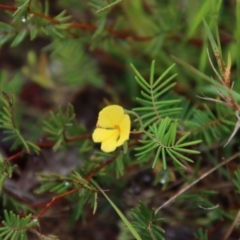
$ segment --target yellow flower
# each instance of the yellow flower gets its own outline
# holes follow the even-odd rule
[[[124,113],[124,109],[120,106],[116,105],[110,105],[101,110],[99,114],[98,119],[97,126],[93,133],[92,137],[94,142],[101,142],[101,150],[104,152],[110,152],[114,151],[117,147],[123,145],[125,141],[129,139],[130,130],[131,124],[129,115],[128,115]]]

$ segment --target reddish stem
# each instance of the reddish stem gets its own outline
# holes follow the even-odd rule
[[[57,200],[73,193],[79,190],[82,186],[80,186],[67,192],[54,197],[53,197],[51,201],[46,204],[45,209],[44,207],[40,213],[38,213],[37,218],[39,218],[51,207],[53,203]]]
[[[86,135],[77,136],[75,137],[67,138],[66,141],[67,143],[74,142],[79,141],[77,140],[91,139],[92,138],[90,134],[86,134]]]
[[[51,201],[46,204],[46,205],[37,216],[37,218],[40,218],[55,202],[60,199],[67,196],[72,194],[76,192],[82,188],[82,185],[80,185],[80,186],[65,193],[61,194],[57,196],[54,196]],[[88,181],[90,181],[93,176],[99,171],[107,165],[114,161],[116,159],[117,155],[116,155],[112,157],[105,162],[100,165],[92,171],[86,175],[85,179]]]
[[[91,137],[91,135],[87,134],[85,135],[83,135],[70,138],[66,139],[66,142],[69,143],[79,141],[77,140],[90,139]],[[55,144],[55,142],[51,141],[48,141],[44,142],[36,143],[35,145],[42,149],[49,148],[53,147]],[[7,161],[12,161],[27,153],[27,150],[21,150],[21,151],[13,155],[8,158],[7,157]]]
[[[61,198],[72,194],[81,189],[82,186],[80,186],[67,192],[63,194],[61,194],[52,198],[52,199],[45,207],[37,216],[39,218],[52,206],[55,201]],[[108,165],[115,161],[118,155],[119,154],[116,154],[110,158],[106,161],[101,164],[93,170],[86,175],[85,178],[88,182],[91,180],[93,176],[103,168]],[[138,141],[135,141],[131,146],[138,144]]]
[[[137,41],[147,41],[152,39],[155,38],[151,36],[147,37],[143,37],[134,35],[130,35],[130,34],[117,31],[114,30],[109,28],[106,28],[106,31],[110,34],[122,39],[131,39]],[[39,12],[32,11],[30,8],[30,6],[28,6],[28,12],[32,14],[43,19],[45,19],[50,22],[54,24],[61,24],[61,22],[55,19],[50,16],[43,14]],[[93,25],[87,24],[83,24],[74,22],[69,24],[71,28],[76,28],[93,31],[97,29],[97,27]],[[11,11],[15,11],[19,8],[13,6],[9,6],[1,4],[0,5],[0,9],[2,9]]]
[[[0,5],[0,9],[3,9],[11,11],[16,11],[18,8],[17,7],[9,6],[1,4]]]
[[[85,179],[88,181],[90,181],[95,174],[100,171],[100,170],[114,161],[118,155],[114,155],[114,156],[110,158],[106,161],[101,164],[93,170],[86,175]]]
[[[7,157],[7,161],[12,161],[22,156],[22,155],[27,153],[27,150],[23,149],[25,150],[22,150],[19,152],[13,155],[8,158]],[[36,143],[35,145],[41,148],[49,148],[54,146],[55,142],[52,142],[48,141],[50,142],[46,142]]]

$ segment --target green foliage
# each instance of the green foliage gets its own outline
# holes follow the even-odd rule
[[[238,170],[234,173],[234,177],[233,182],[237,190],[237,193],[240,194],[240,170]]]
[[[100,189],[100,190],[110,204],[114,209],[124,223],[128,229],[134,237],[134,238],[138,240],[142,240],[142,239],[136,230],[133,226],[124,215],[121,211],[107,195],[104,191]]]
[[[167,116],[171,116],[179,112],[182,108],[174,107],[174,105],[180,101],[178,100],[168,100],[162,101],[160,100],[163,95],[171,89],[172,89],[175,83],[170,83],[172,79],[176,77],[176,73],[164,80],[165,77],[175,65],[170,66],[158,79],[154,81],[154,75],[155,61],[153,61],[151,65],[150,78],[150,82],[148,83],[137,70],[133,65],[131,65],[136,75],[135,79],[142,89],[141,94],[143,98],[136,98],[137,102],[139,102],[143,107],[134,108],[133,110],[141,113],[141,117],[143,120],[143,126],[145,127],[150,125],[153,123],[157,124],[161,122],[161,120]]]
[[[67,140],[67,133],[69,130],[69,128],[73,127],[74,123],[76,125],[75,119],[75,115],[74,111],[73,106],[69,104],[67,107],[65,115],[60,107],[56,113],[50,112],[50,116],[49,119],[45,120],[43,130],[47,133],[49,134],[49,139],[56,142],[53,148],[55,151],[60,148],[60,146],[66,142]]]
[[[68,23],[71,17],[66,15],[66,11],[63,11],[56,16],[52,21],[52,24],[49,24],[47,20],[43,18],[32,17],[31,13],[29,11],[29,5],[32,1],[23,1],[22,5],[17,8],[12,17],[13,25],[0,22],[0,29],[3,33],[0,39],[0,47],[12,39],[11,47],[15,47],[21,44],[25,38],[29,35],[31,40],[33,40],[39,36],[43,35],[48,36],[55,38],[64,38],[65,33],[63,32],[69,27]],[[36,7],[41,13],[39,14],[48,14],[48,4],[45,4],[46,8],[44,9],[40,3],[35,2],[32,7],[32,8]]]
[[[217,103],[215,106],[216,113],[214,114],[211,110],[207,104],[204,104],[202,109],[194,109],[191,116],[189,116],[189,118],[185,120],[183,124],[192,132],[192,134],[199,138],[204,140],[207,144],[211,144],[214,141],[221,139],[224,135],[224,133],[230,133],[230,127],[234,126],[233,112],[224,106]]]
[[[12,148],[13,149],[17,148],[17,147],[21,146],[28,152],[32,151],[39,154],[40,148],[30,141],[24,139],[24,137],[22,136],[18,126],[17,126],[15,121],[14,118],[14,103],[15,105],[14,97],[9,95],[4,92],[2,92],[3,96],[1,99],[3,106],[0,112],[0,129],[4,129],[3,133],[7,135],[4,139],[4,141],[9,141],[9,140],[13,141]]]
[[[11,166],[9,162],[10,161],[5,160],[1,154],[0,155],[0,194],[2,191],[3,184],[6,178],[11,178],[14,171],[16,169],[17,165]]]
[[[15,212],[20,212],[25,214],[32,213],[32,214],[36,211],[29,206],[28,205],[21,202],[20,202],[13,197],[4,192],[2,192],[1,195],[2,200],[2,204],[5,210],[6,209],[10,209],[14,211]]]
[[[107,15],[109,11],[102,11],[100,10],[104,9],[107,3],[107,1],[99,1],[91,0],[89,3],[90,6],[93,12],[93,14],[95,14],[97,18],[97,25],[98,27],[92,37],[92,38],[96,38],[97,36],[103,32],[106,24],[107,19]],[[98,12],[101,11],[100,13]]]
[[[45,52],[46,51],[51,53],[51,58],[53,63],[60,67],[58,71],[53,71],[52,74],[54,78],[59,83],[63,84],[67,82],[69,87],[73,87],[85,85],[87,82],[87,85],[93,85],[98,87],[102,86],[102,82],[103,80],[101,75],[97,68],[97,62],[91,59],[89,55],[83,47],[83,46],[79,44],[79,38],[75,39],[65,39],[64,43],[61,39],[54,39],[54,41],[45,48]],[[87,44],[85,39],[83,37],[80,41],[84,41],[84,44]],[[73,55],[74,57],[74,61],[72,61]]]
[[[40,180],[42,184],[41,184],[40,188],[36,189],[35,192],[35,193],[40,194],[46,192],[50,192],[54,193],[59,194],[66,192],[70,189],[76,186],[76,184],[71,177],[66,177],[59,175],[55,174],[51,174],[51,176],[45,175],[41,174],[43,175],[40,175]]]
[[[220,70],[221,75],[224,75],[224,71],[223,66],[224,68],[223,64],[221,52],[221,44],[217,45],[216,41],[215,41],[213,36],[208,25],[205,20],[203,20],[204,26],[206,30],[206,33],[210,42],[212,49],[216,57],[217,63]]]
[[[61,200],[56,214],[50,211],[50,219],[69,214],[70,223],[78,227],[80,220],[88,222],[90,218],[99,226],[112,224],[111,220],[118,217],[120,221],[119,239],[159,240],[164,238],[164,229],[160,226],[184,225],[190,218],[192,226],[196,229],[195,239],[207,240],[209,229],[220,221],[226,226],[233,226],[235,216],[232,209],[236,209],[240,191],[240,170],[235,171],[233,180],[231,170],[240,167],[236,161],[234,166],[222,167],[225,159],[237,157],[239,137],[236,133],[240,126],[239,106],[240,96],[240,81],[233,81],[240,78],[240,5],[217,0],[193,1],[172,1],[136,0],[132,1],[114,0],[92,0],[88,1],[66,0],[47,1],[15,0],[9,6],[8,0],[0,4],[0,181],[3,223],[0,229],[0,239],[26,239],[29,231],[41,239],[52,240],[58,238],[52,234],[44,235],[39,232],[37,219],[48,222],[44,215],[58,200],[65,199],[63,208]],[[103,106],[112,104],[122,105],[126,114],[132,115],[131,132],[128,140],[113,153],[99,152],[99,145],[93,143],[91,135],[97,121],[97,113]],[[6,178],[11,178],[16,184],[35,195],[33,202],[17,195],[18,191],[9,191]],[[28,181],[29,177],[37,176],[32,185]],[[228,147],[222,148],[228,137]],[[36,162],[32,153],[39,155]],[[230,188],[231,192],[225,191],[224,186]],[[212,180],[216,182],[212,191]],[[211,172],[210,180],[205,177]],[[200,180],[203,185],[195,186]],[[153,58],[150,69],[149,75],[149,63]],[[40,207],[35,211],[30,207]],[[215,59],[210,58],[213,52]],[[193,191],[186,192],[191,187]],[[207,50],[209,44],[211,51]]]
[[[10,24],[7,24],[3,22],[0,22],[0,31],[5,34],[1,34],[0,37],[0,47],[1,47],[6,43],[12,38],[15,36],[13,28]]]
[[[139,209],[133,209],[131,215],[133,218],[133,226],[140,231],[139,232],[139,233],[142,238],[143,239],[150,240],[155,239],[164,240],[163,234],[164,230],[156,224],[159,222],[163,221],[163,218],[160,218],[155,215],[155,211],[154,210],[150,210],[141,202],[140,201],[138,208]]]
[[[27,234],[26,236],[27,231],[34,227],[36,227],[38,224],[38,220],[36,219],[32,219],[32,215],[30,214],[25,217],[21,218],[20,217],[20,216],[15,214],[12,212],[7,212],[5,209],[4,214],[5,220],[2,221],[3,227],[0,228],[0,235],[1,239],[5,240],[9,239],[16,240],[26,240],[27,238]]]
[[[135,155],[140,159],[144,158],[150,153],[156,151],[154,159],[152,166],[153,168],[155,167],[160,156],[161,156],[163,164],[164,169],[166,169],[167,165],[166,155],[172,158],[175,163],[181,167],[185,166],[178,160],[181,159],[187,161],[192,162],[192,160],[181,153],[197,154],[200,152],[198,151],[184,148],[193,145],[200,143],[202,141],[196,140],[198,141],[186,142],[184,144],[184,140],[188,137],[190,133],[188,133],[181,137],[180,139],[176,140],[177,130],[177,124],[176,120],[173,124],[169,118],[165,118],[158,127],[155,123],[152,127],[151,125],[149,133],[150,133],[149,140],[140,140],[143,146],[141,147],[137,147],[136,150],[140,152]]]
[[[199,229],[198,230],[194,235],[195,237],[196,238],[200,240],[208,240],[208,234],[207,230]]]
[[[123,152],[121,152],[116,159],[113,165],[113,168],[116,169],[116,177],[119,178],[122,176],[123,176],[124,172],[124,156]]]
[[[0,71],[0,91],[4,92],[8,94],[14,93],[15,94],[19,94],[21,88],[23,84],[21,77],[19,73],[15,73],[14,75],[8,75],[7,71]],[[11,79],[11,81],[8,80]],[[1,25],[1,21],[0,23]]]
[[[23,17],[26,18],[28,13],[27,10],[29,6],[30,0],[25,0],[27,1],[21,1],[22,3],[21,5],[17,7],[17,9],[13,14],[13,22],[17,22],[21,20],[22,20]]]
[[[41,186],[37,190],[36,188],[35,193],[39,194],[49,192],[59,195],[64,194],[70,191],[76,192],[69,199],[74,203],[78,202],[78,204],[75,204],[72,215],[72,222],[76,222],[84,213],[83,210],[88,202],[92,203],[93,213],[95,213],[97,209],[97,200],[98,190],[87,181],[76,171],[72,171],[69,176],[65,176],[54,174],[50,176],[42,174],[40,176]]]
[[[189,203],[184,206],[184,208],[190,210],[195,210],[201,217],[202,215],[203,223],[201,223],[207,226],[208,226],[221,219],[225,216],[227,216],[223,210],[222,208],[217,205],[214,206],[213,201],[212,203],[211,198],[213,198],[218,195],[218,192],[214,191],[207,190],[203,190],[196,193],[188,194],[182,194],[179,198],[179,202],[182,203]],[[204,215],[208,216],[204,220]],[[204,210],[206,211],[201,211]]]
[[[158,98],[171,89],[175,84],[171,84],[165,87],[176,75],[171,76],[161,84],[160,83],[172,68],[173,66],[169,68],[154,82],[154,68],[155,64],[153,60],[151,67],[150,76],[150,85],[132,65],[132,67],[137,75],[136,80],[138,83],[145,91],[141,91],[142,96],[146,99],[137,98],[137,101],[145,105],[132,110],[139,112],[140,117],[139,121],[142,126],[140,127],[140,131],[147,127],[148,129],[145,140],[139,140],[143,146],[135,147],[138,152],[136,155],[139,160],[146,158],[151,153],[155,154],[152,166],[154,168],[161,155],[163,164],[163,168],[167,169],[167,155],[180,167],[184,167],[184,166],[179,159],[191,162],[193,161],[181,153],[198,154],[199,151],[184,148],[197,144],[201,142],[201,140],[197,140],[190,142],[184,142],[190,133],[185,134],[178,139],[177,133],[178,124],[176,120],[173,120],[166,116],[178,113],[180,108],[173,106],[180,101],[177,100],[158,101]]]
[[[96,189],[91,185],[90,185],[88,181],[81,176],[78,172],[72,171],[72,172],[69,176],[65,176],[54,174],[50,176],[41,174],[40,176],[42,184],[40,188],[35,191],[39,194],[46,192],[53,192],[59,194],[65,192],[69,189],[73,188],[77,186],[81,186],[80,187],[90,191],[96,191]]]

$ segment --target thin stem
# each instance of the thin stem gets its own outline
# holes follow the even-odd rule
[[[240,156],[240,152],[239,152],[235,154],[221,163],[211,169],[205,173],[197,179],[187,186],[181,190],[176,194],[159,207],[155,210],[155,216],[158,212],[158,211],[167,206],[176,200],[176,198],[180,196],[181,194],[185,192],[190,188],[206,177],[213,172],[222,166],[228,163],[237,157]]]
[[[80,140],[89,139],[91,138],[91,135],[87,134],[86,135],[82,135],[69,138],[66,139],[67,144],[68,143],[75,142]],[[54,146],[56,142],[52,141],[45,141],[47,142],[43,142],[35,143],[35,145],[43,149],[48,148],[50,148]],[[8,158],[7,157],[7,161],[9,161],[9,162],[14,160],[20,157],[24,154],[27,153],[27,150],[22,150],[13,155]]]
[[[27,8],[29,12],[30,12],[30,11],[32,0],[29,0],[28,7]]]
[[[42,210],[37,216],[38,219],[50,208],[55,201],[71,194],[72,194],[82,188],[82,185],[80,185],[80,186],[67,192],[54,197],[53,197],[51,201],[46,204],[46,205]]]
[[[0,5],[0,9],[2,9],[11,11],[15,11],[19,8],[13,6],[9,6],[1,4]]]
[[[223,240],[225,240],[229,239],[229,237],[231,234],[233,230],[238,224],[240,217],[240,208],[233,222],[225,235],[224,234]]]
[[[90,181],[94,175],[98,172],[103,168],[111,163],[117,158],[118,154],[115,155],[107,160],[107,161],[104,162],[97,167],[86,175],[85,179],[88,181]]]
[[[71,190],[67,192],[54,197],[53,197],[51,201],[46,204],[46,205],[40,212],[37,216],[37,218],[40,218],[53,204],[53,203],[57,201],[57,200],[72,194],[76,192],[82,188],[83,186],[84,185],[80,185],[80,186]],[[117,155],[116,155],[112,157],[105,162],[101,164],[96,168],[87,174],[85,178],[88,183],[91,180],[94,175],[107,165],[113,162],[117,157]]]
[[[147,228],[152,239],[152,240],[156,240],[156,239],[152,232],[152,222],[151,220]]]
[[[225,84],[221,77],[215,68],[211,60],[208,49],[207,48],[207,53],[210,64],[216,75],[222,84],[225,85]]]
[[[67,143],[75,142],[79,140],[90,139],[91,139],[91,135],[89,134],[84,134],[86,135],[82,135],[73,137],[68,138],[70,137],[66,137],[66,139],[65,139]]]
[[[145,132],[142,120],[141,118],[136,112],[129,110],[124,109],[124,112],[128,114],[131,114],[137,117],[138,123],[139,121],[140,127],[139,132]]]
[[[152,106],[154,110],[155,116],[157,117],[159,124],[161,121],[161,117],[158,112],[156,106],[156,102],[155,104],[154,97],[153,87],[152,84],[150,88],[151,92],[151,96]]]
[[[149,138],[152,138],[152,134],[151,134],[147,131],[145,131],[141,117],[135,112],[133,111],[124,109],[124,112],[130,114],[131,114],[137,117],[138,121],[139,121],[140,127],[139,131],[135,132],[136,133],[142,133],[146,134]]]

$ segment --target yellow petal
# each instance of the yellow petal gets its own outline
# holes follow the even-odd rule
[[[123,119],[119,127],[120,127],[120,137],[117,142],[117,146],[123,145],[124,142],[129,139],[131,124],[131,123],[129,115],[125,114]]]
[[[124,111],[122,107],[118,105],[112,105],[105,107],[99,114],[98,121],[97,125],[101,127],[102,128],[113,128],[117,125],[120,125],[121,122],[124,117]]]
[[[118,135],[118,130],[116,129],[110,129],[96,128],[93,133],[92,136],[93,141],[96,142],[102,142],[107,139],[111,137],[111,136],[115,134],[115,131]]]
[[[116,130],[111,136],[103,141],[101,145],[101,150],[104,152],[111,152],[115,150],[117,146],[117,140],[119,137],[119,131]]]

